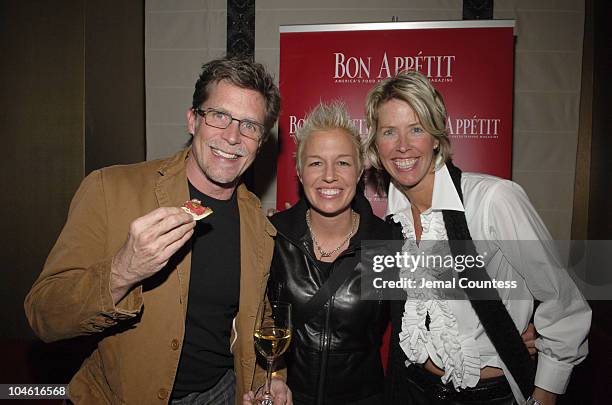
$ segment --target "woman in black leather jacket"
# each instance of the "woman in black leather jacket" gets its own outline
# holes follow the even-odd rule
[[[296,165],[306,198],[287,210],[274,215],[271,219],[278,232],[268,287],[268,298],[292,303],[295,325],[290,349],[284,356],[287,367],[287,384],[292,389],[294,404],[379,404],[383,402],[384,375],[379,351],[383,334],[388,322],[388,307],[385,301],[361,300],[361,272],[356,267],[360,260],[361,240],[384,240],[392,238],[390,226],[374,215],[369,203],[356,187],[363,170],[363,156],[358,134],[342,105],[336,103],[330,105],[320,104],[307,118],[297,137],[298,146]],[[326,282],[335,273],[340,287],[332,287],[317,306],[307,304],[323,285],[326,291],[331,284]]]

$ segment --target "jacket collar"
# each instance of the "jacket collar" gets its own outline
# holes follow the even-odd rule
[[[430,208],[422,213],[425,214],[434,211],[450,210],[464,212],[464,207],[458,194],[446,165],[443,165],[435,171],[432,198],[432,204]],[[410,214],[411,210],[411,206],[410,202],[403,193],[392,182],[389,187],[387,211],[386,216],[393,215],[402,212]]]
[[[312,241],[305,219],[306,212],[310,206],[303,197],[292,207],[276,214],[271,218],[271,222],[284,237],[294,243],[298,243],[301,241]],[[360,224],[356,235],[351,238],[351,246],[358,244],[363,240],[372,239],[391,239],[389,230],[383,222],[374,215],[371,206],[359,188],[351,204],[353,210],[360,215]]]
[[[279,233],[290,240],[296,242],[302,239],[308,232],[307,226],[305,220],[305,214],[309,207],[305,200],[302,197],[298,202],[288,209],[277,213],[270,218],[270,220]]]
[[[181,206],[189,197],[189,193],[186,175],[186,167],[185,163],[190,151],[190,147],[179,152],[167,159],[162,160],[157,170],[159,176],[155,185],[155,192],[159,206]]]

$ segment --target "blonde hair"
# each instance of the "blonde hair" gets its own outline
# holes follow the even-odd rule
[[[362,143],[357,129],[351,120],[344,104],[340,101],[334,101],[330,103],[320,102],[306,117],[302,126],[298,131],[296,135],[297,148],[295,161],[296,165],[296,169],[298,173],[302,173],[302,160],[306,141],[311,134],[317,131],[342,130],[349,134],[354,147],[358,172],[362,171],[364,164],[364,155]]]
[[[451,147],[446,128],[447,118],[447,113],[444,101],[441,95],[431,84],[425,75],[415,71],[403,71],[390,78],[383,80],[371,89],[366,99],[366,118],[369,131],[365,143],[365,153],[371,164],[378,169],[382,169],[376,144],[376,139],[379,109],[383,103],[393,99],[404,101],[409,104],[416,114],[423,128],[437,140],[439,145],[434,152],[440,165],[446,163],[451,157]]]

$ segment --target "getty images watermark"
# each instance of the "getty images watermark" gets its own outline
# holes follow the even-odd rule
[[[464,241],[422,241],[418,244],[413,241],[362,241],[360,269],[362,274],[361,281],[362,298],[371,300],[390,299],[449,299],[453,300],[468,299],[468,294],[479,299],[530,300],[535,296],[531,293],[536,286],[539,300],[558,299],[559,286],[574,283],[587,299],[612,299],[612,262],[606,253],[612,251],[612,241],[477,241],[471,243]]]
[[[433,274],[440,273],[440,269],[450,270],[454,269],[458,274],[467,269],[475,271],[485,269],[485,255],[460,254],[455,256],[448,254],[442,255],[437,253],[427,254],[423,251],[418,251],[414,254],[405,251],[397,252],[393,255],[373,255],[372,272],[379,273],[389,269],[401,269],[399,280],[385,280],[381,277],[374,277],[373,286],[378,289],[388,288],[417,289],[440,288],[445,289],[464,288],[517,288],[517,282],[513,280],[498,280],[494,279],[488,280],[484,279],[474,280],[467,277],[452,277],[448,279],[442,279],[427,277]]]

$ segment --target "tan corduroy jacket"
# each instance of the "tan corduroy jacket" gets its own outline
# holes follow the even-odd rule
[[[191,252],[188,245],[173,257],[165,268],[133,290],[115,306],[112,301],[109,287],[111,258],[125,242],[130,224],[133,220],[161,206],[180,206],[189,196],[184,162],[189,154],[189,148],[167,159],[125,166],[116,166],[93,172],[83,181],[71,204],[67,221],[40,275],[25,300],[25,310],[32,328],[46,342],[82,335],[101,333],[103,337],[95,351],[83,364],[70,383],[70,399],[77,404],[145,404],[167,403],[173,386],[183,342],[189,285]],[[243,392],[262,385],[264,376],[256,363],[252,334],[257,310],[264,296],[273,248],[273,236],[277,233],[262,212],[259,200],[242,185],[237,189],[240,220],[241,259],[240,302],[230,341],[237,381],[237,403],[241,403]]]

